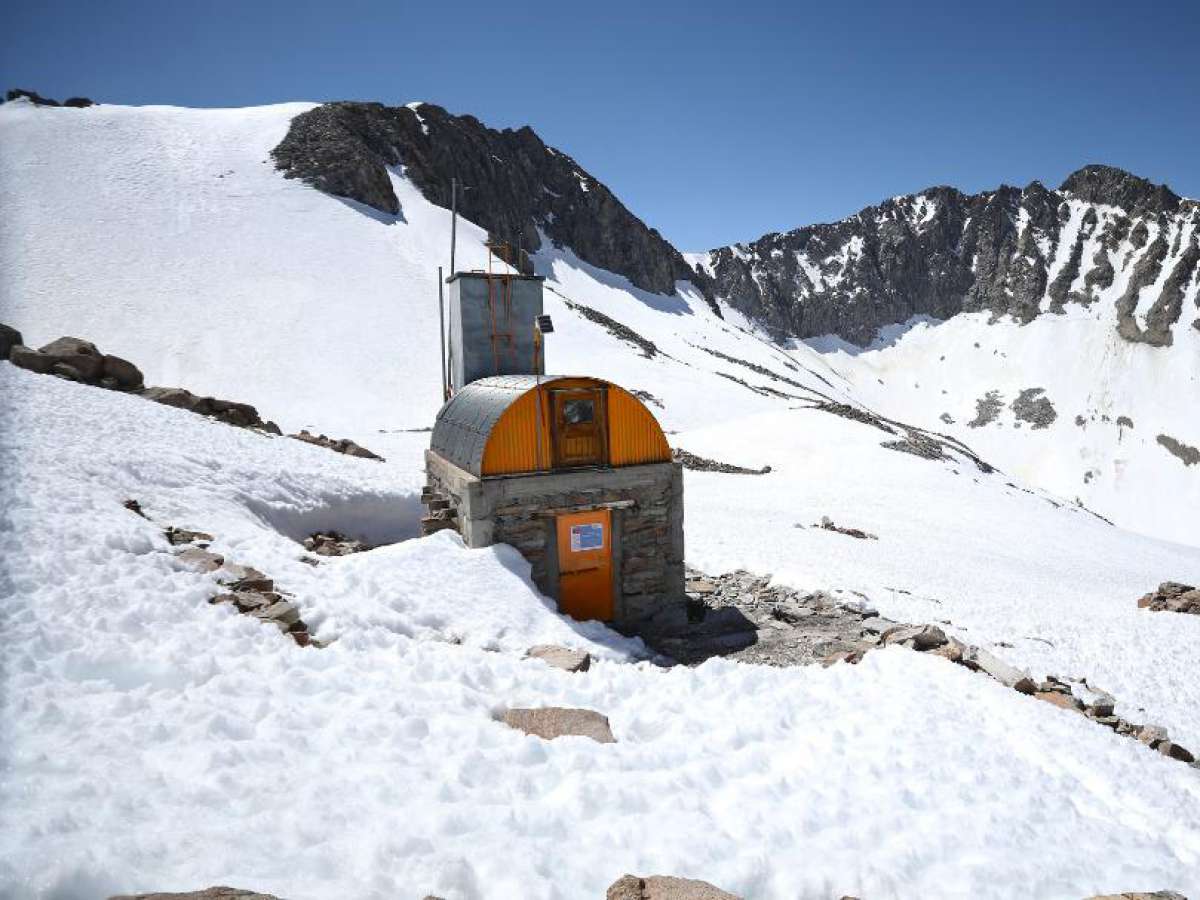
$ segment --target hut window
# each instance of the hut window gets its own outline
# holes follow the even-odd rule
[[[576,425],[592,423],[595,419],[594,400],[590,399],[570,399],[565,401],[563,405],[563,420],[565,424]]]
[[[552,389],[553,414],[554,467],[569,467],[607,465],[608,459],[604,404],[605,396],[602,389],[590,388]]]

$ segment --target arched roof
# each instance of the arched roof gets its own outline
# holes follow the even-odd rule
[[[476,476],[522,473],[550,469],[549,405],[545,397],[555,388],[607,387],[607,414],[609,421],[609,464],[615,467],[671,460],[670,448],[656,419],[640,400],[618,386],[600,379],[562,376],[506,375],[478,379],[459,390],[438,414],[431,438],[431,449],[456,466]],[[541,383],[541,419],[535,388]]]

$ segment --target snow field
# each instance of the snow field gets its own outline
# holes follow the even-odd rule
[[[706,879],[750,897],[905,896],[1072,897],[1134,885],[1200,888],[1200,785],[1192,769],[942,661],[895,649],[872,653],[858,666],[777,670],[714,661],[692,670],[619,662],[634,646],[595,624],[583,627],[556,616],[529,585],[527,569],[510,550],[466,551],[445,533],[310,567],[296,561],[299,548],[252,509],[315,509],[335,498],[379,498],[403,466],[351,459],[289,440],[270,439],[140,400],[0,367],[0,464],[21,477],[2,481],[4,731],[0,747],[0,897],[92,898],[110,892],[233,883],[290,897],[592,897],[624,872],[667,872]],[[215,550],[273,575],[332,646],[303,649],[250,618],[207,605],[215,579],[179,569],[154,525],[120,507],[133,494],[157,521],[210,530]],[[602,746],[580,738],[543,742],[502,727],[491,718],[506,705],[579,705],[608,714],[619,744]],[[548,640],[589,648],[602,657],[588,674],[571,676],[519,657],[526,646]]]

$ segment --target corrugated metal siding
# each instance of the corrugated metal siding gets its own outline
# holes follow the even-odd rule
[[[670,461],[671,451],[665,436],[656,419],[641,401],[616,385],[610,385],[608,393],[609,439],[609,450],[610,464],[616,467]]]
[[[551,467],[550,412],[548,388],[607,387],[609,462],[616,467],[671,460],[670,447],[653,414],[636,398],[622,389],[598,379],[548,376],[541,379],[542,420],[538,424],[536,381],[532,374],[483,378],[462,388],[439,412],[431,438],[431,450],[473,475],[517,474]],[[541,455],[537,454],[537,434],[541,434]]]
[[[531,389],[506,409],[492,430],[482,460],[482,475],[512,474],[550,469],[551,463],[550,422],[549,396],[543,385],[543,390]],[[539,399],[541,400],[541,421],[537,418]],[[540,432],[541,451],[539,456],[537,438]]]

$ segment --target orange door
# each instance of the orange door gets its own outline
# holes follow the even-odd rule
[[[564,515],[557,516],[557,539],[559,570],[559,610],[575,619],[609,621],[613,616],[612,575],[611,511],[606,509]]]

